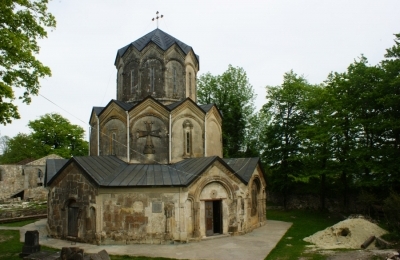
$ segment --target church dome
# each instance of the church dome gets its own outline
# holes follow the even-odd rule
[[[167,105],[174,102],[180,101],[188,97],[196,102],[196,78],[199,67],[199,58],[190,46],[159,29],[156,29],[133,42],[118,50],[115,61],[115,65],[118,71],[117,80],[117,100],[136,103],[139,102],[148,96],[152,97]]]

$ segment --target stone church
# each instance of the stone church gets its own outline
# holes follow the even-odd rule
[[[199,69],[199,57],[190,46],[159,29],[155,30],[118,50],[115,61],[117,72],[116,100],[112,100],[104,107],[93,107],[90,117],[90,155],[63,160],[47,160],[45,183],[48,188],[48,230],[52,237],[99,244],[163,243],[174,241],[186,242],[223,234],[244,234],[266,223],[266,184],[259,158],[222,159],[222,115],[214,104],[198,105],[196,94],[196,80]]]

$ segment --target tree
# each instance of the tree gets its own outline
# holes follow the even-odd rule
[[[198,100],[200,104],[206,104],[215,103],[221,112],[223,117],[222,131],[223,141],[224,157],[238,157],[243,156],[246,149],[246,138],[250,125],[249,121],[254,112],[255,108],[254,103],[255,95],[246,73],[242,68],[229,65],[228,70],[221,75],[214,76],[209,73],[200,76],[198,82]]]
[[[12,119],[16,119],[20,118],[17,107],[11,102],[15,99],[14,88],[23,88],[24,92],[19,98],[25,103],[30,104],[32,95],[37,95],[40,87],[39,78],[52,75],[50,69],[42,64],[35,56],[39,51],[37,40],[47,37],[47,28],[55,28],[56,22],[54,16],[47,12],[47,8],[48,0],[2,0],[0,3],[0,99],[0,123],[5,125],[12,122]]]
[[[274,190],[282,193],[284,206],[286,209],[287,203],[287,199],[294,182],[300,180],[302,176],[302,169],[303,165],[301,159],[302,149],[303,151],[302,141],[299,132],[301,126],[305,118],[302,107],[302,102],[309,91],[310,86],[306,80],[302,77],[297,76],[293,71],[284,74],[284,80],[282,86],[272,87],[267,87],[267,94],[266,99],[269,101],[264,105],[262,109],[265,114],[269,114],[271,118],[270,123],[265,132],[264,142],[264,147],[262,157],[263,161],[267,164],[271,171],[271,185]]]
[[[249,121],[250,127],[249,127],[245,142],[246,144],[246,148],[244,156],[249,157],[261,157],[261,155],[264,151],[265,148],[263,143],[266,132],[270,123],[271,118],[270,114],[265,111],[261,109],[261,110],[256,113],[250,117]]]
[[[400,58],[400,33],[395,34],[395,45],[386,50],[385,59],[380,63],[380,67],[384,72],[383,81],[379,90],[382,95],[377,102],[383,106],[382,119],[380,125],[384,139],[384,143],[381,148],[381,159],[379,163],[380,169],[386,174],[381,174],[386,187],[392,188],[394,190],[398,190],[400,187],[400,135]]]
[[[19,162],[26,159],[37,159],[42,157],[43,152],[42,148],[38,143],[34,141],[30,135],[19,133],[15,137],[8,139],[7,144],[7,148],[1,156],[0,159],[1,159],[0,164],[10,164]]]
[[[42,145],[46,155],[49,154],[54,153],[66,158],[79,155],[79,156],[88,154],[88,143],[83,140],[84,136],[84,129],[77,125],[73,125],[66,119],[58,114],[47,114],[40,117],[38,120],[30,121],[28,125],[33,131],[31,135],[34,140]]]
[[[7,151],[8,147],[7,146],[8,140],[9,142],[10,137],[6,136],[0,136],[0,155]]]
[[[37,159],[50,154],[56,154],[64,158],[68,158],[74,156],[83,156],[88,154],[88,143],[84,139],[84,132],[83,128],[77,125],[73,125],[69,121],[58,114],[46,114],[38,119],[29,122],[28,126],[32,129],[32,133],[28,135],[20,133],[16,136],[8,140],[7,145],[7,149],[0,158],[0,163],[14,163],[28,158]]]

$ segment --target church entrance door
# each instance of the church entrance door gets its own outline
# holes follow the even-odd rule
[[[205,201],[205,216],[206,236],[211,236],[217,234],[221,234],[223,233],[222,228],[222,205],[221,200],[215,200],[213,201]]]
[[[68,236],[75,237],[79,236],[78,235],[78,220],[79,208],[75,201],[69,204],[68,209]]]

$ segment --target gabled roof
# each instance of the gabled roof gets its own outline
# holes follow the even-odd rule
[[[102,111],[104,108],[105,107],[93,107],[92,111],[98,116],[99,116],[99,115]]]
[[[189,98],[184,99],[180,101],[175,102],[168,105],[165,105],[160,102],[156,99],[149,95],[138,103],[125,102],[117,100],[112,99],[105,107],[93,107],[92,110],[97,116],[101,116],[100,115],[107,107],[113,103],[117,104],[120,107],[126,111],[130,111],[130,110],[144,102],[148,99],[152,99],[160,105],[164,107],[169,111],[173,110],[188,100],[190,101],[198,107],[205,113],[206,113],[211,110],[213,106],[217,106],[214,104],[199,105]],[[220,112],[218,109],[217,107],[218,112]]]
[[[212,107],[216,105],[214,104],[207,104],[203,105],[199,105],[199,106],[203,111],[207,113],[210,109],[211,110]],[[219,111],[218,108],[217,110]]]
[[[258,157],[254,157],[256,158],[232,158],[222,159],[239,175],[240,175],[245,182],[248,183],[253,173],[260,161]],[[262,171],[262,167],[260,167],[261,169]]]
[[[118,50],[115,62],[116,63],[118,56],[122,57],[129,48],[130,46],[134,46],[139,52],[141,51],[151,42],[155,44],[160,48],[165,51],[170,48],[173,44],[177,44],[180,48],[186,55],[192,50],[193,51],[192,47],[180,41],[172,36],[157,28],[151,32],[131,43]],[[195,55],[198,62],[199,60],[198,55]]]
[[[232,167],[223,160],[217,156],[209,157],[187,159],[171,165],[159,164],[129,164],[121,160],[114,156],[80,156],[74,157],[69,160],[48,160],[46,170],[47,180],[46,184],[49,186],[60,172],[71,163],[75,162],[98,186],[105,187],[142,187],[165,186],[188,186],[210,166],[217,161],[223,165],[239,179],[246,184],[247,184],[258,162],[258,158],[245,158],[236,160],[244,160],[245,166],[240,168],[239,162],[232,163]],[[233,167],[239,168],[237,173]],[[251,172],[250,176],[247,175]]]
[[[45,176],[44,181],[45,185],[47,184],[49,180],[51,180],[54,176],[69,160],[70,159],[47,159],[46,162]]]
[[[111,100],[114,102],[126,111],[128,111],[135,106],[134,105],[134,104],[121,101],[117,100],[113,100],[115,99]]]

